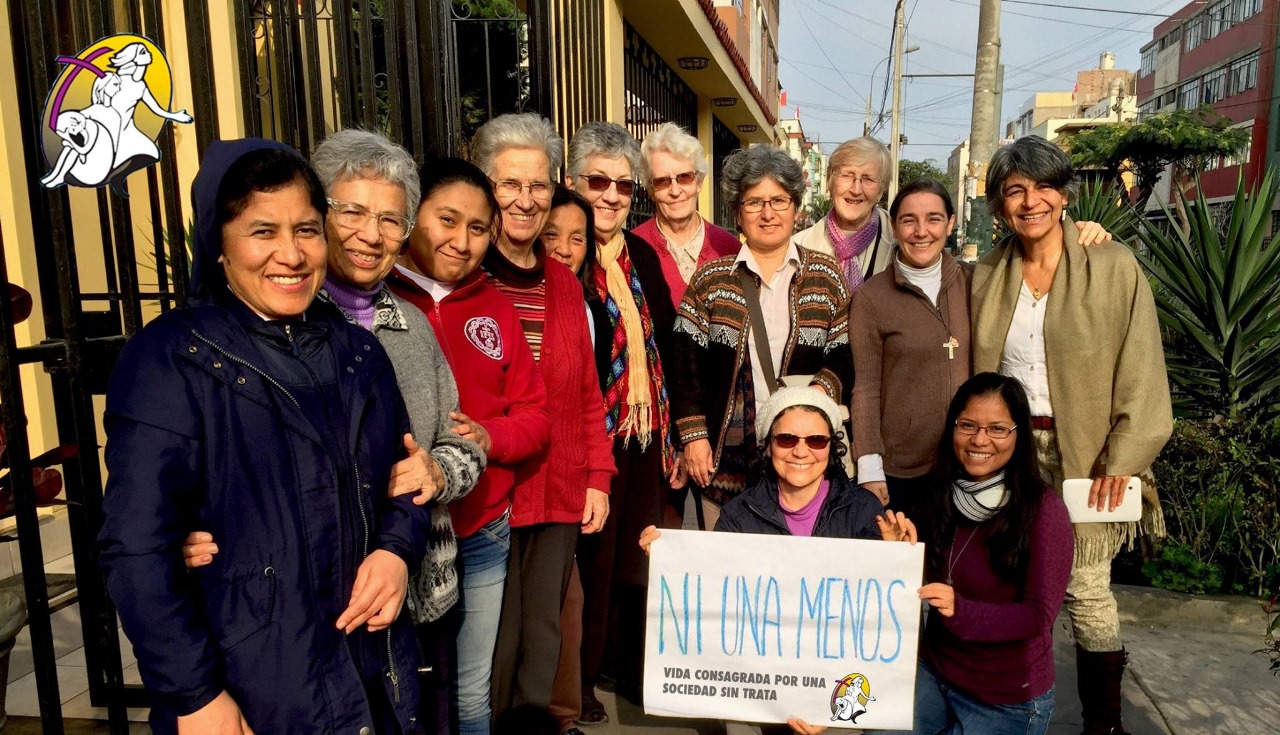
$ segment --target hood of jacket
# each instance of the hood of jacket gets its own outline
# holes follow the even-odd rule
[[[218,260],[222,253],[222,239],[217,216],[217,197],[219,189],[229,169],[238,159],[251,152],[267,149],[277,149],[297,153],[294,149],[280,142],[257,138],[212,142],[206,151],[192,185],[192,201],[194,210],[192,268],[189,296],[189,303],[208,303],[227,284],[223,269]]]

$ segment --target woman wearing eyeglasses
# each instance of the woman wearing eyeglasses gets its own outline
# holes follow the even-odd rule
[[[788,387],[779,388],[763,405],[755,420],[755,433],[763,438],[762,478],[748,490],[725,505],[713,530],[723,532],[849,539],[855,538],[915,542],[916,527],[904,514],[885,511],[871,494],[862,491],[846,476],[841,458],[849,451],[841,430],[840,407],[823,392],[810,387]],[[762,731],[758,725],[726,722],[726,735],[757,735]],[[646,552],[661,533],[656,527],[648,527],[640,537],[640,547]],[[817,733],[823,730],[793,718],[789,724],[796,733]]]
[[[560,613],[570,578],[579,534],[599,533],[608,517],[610,482],[615,472],[611,443],[605,431],[604,408],[587,321],[583,290],[574,273],[549,255],[538,237],[546,224],[552,200],[552,177],[561,165],[565,145],[548,120],[532,112],[498,116],[478,129],[471,146],[473,160],[490,177],[502,215],[502,233],[482,261],[494,287],[513,302],[547,391],[552,433],[547,450],[525,464],[513,492],[510,518],[511,536],[506,585],[494,659],[492,704],[495,720],[516,706],[548,707],[561,647]]]
[[[790,240],[799,200],[806,185],[799,165],[779,149],[759,146],[734,152],[724,161],[724,187],[747,245],[735,256],[710,261],[695,273],[679,309],[675,327],[676,357],[681,379],[672,382],[672,405],[687,473],[702,489],[705,526],[713,528],[721,507],[761,478],[760,443],[754,419],[783,376],[800,375],[838,402],[846,404],[853,375],[848,337],[849,291],[833,258],[797,246]]]
[[[707,173],[706,154],[700,142],[677,124],[668,122],[648,134],[641,147],[641,174],[650,197],[656,205],[656,216],[635,228],[634,233],[650,245],[659,259],[675,306],[679,304],[690,278],[698,267],[713,259],[737,254],[742,244],[733,234],[705,220],[698,212],[698,198]]]
[[[607,434],[613,439],[613,455],[617,471],[610,493],[612,517],[601,533],[582,537],[578,552],[585,598],[582,648],[583,724],[600,724],[608,719],[593,691],[601,670],[611,668],[623,694],[637,694],[642,676],[644,613],[648,562],[631,541],[648,525],[659,523],[676,466],[670,431],[666,375],[674,315],[671,298],[658,258],[644,241],[625,230],[640,162],[639,147],[624,127],[613,123],[593,122],[583,126],[571,139],[567,184],[591,203],[597,257],[590,278],[607,318],[607,339],[596,343],[596,349],[607,354],[608,370],[603,385]]]
[[[889,267],[895,252],[895,240],[889,215],[879,204],[887,188],[894,164],[889,151],[881,142],[869,137],[861,137],[844,142],[831,153],[827,173],[827,190],[831,203],[830,212],[811,227],[796,234],[792,240],[799,246],[835,257],[851,291],[856,292],[867,279]]]

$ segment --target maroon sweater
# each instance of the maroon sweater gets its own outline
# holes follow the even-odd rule
[[[921,657],[949,685],[981,701],[993,705],[1022,703],[1048,692],[1055,682],[1052,627],[1063,602],[1073,560],[1074,536],[1066,507],[1056,493],[1046,490],[1039,515],[1028,532],[1030,541],[1028,569],[1021,590],[1001,579],[991,566],[988,545],[990,526],[960,524],[951,551],[954,556],[953,576],[956,599],[955,615],[949,618],[931,613],[925,633]]]

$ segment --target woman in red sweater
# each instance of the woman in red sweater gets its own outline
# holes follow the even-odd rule
[[[486,451],[488,464],[473,492],[449,505],[458,541],[461,566],[461,624],[457,639],[459,732],[465,735],[490,733],[490,681],[510,543],[509,515],[515,486],[547,447],[550,423],[545,387],[520,323],[520,317],[510,300],[491,285],[479,264],[499,228],[498,206],[486,175],[464,160],[445,158],[431,162],[421,171],[422,196],[408,248],[388,280],[393,291],[425,312],[457,381],[461,413],[454,414],[456,433],[473,439]]]
[[[1063,500],[1049,490],[1039,470],[1027,397],[1018,380],[989,372],[976,375],[961,386],[950,404],[946,425],[950,429],[939,442],[936,490],[924,503],[920,537],[927,541],[926,580],[919,594],[931,607],[922,645],[916,686],[915,733],[927,735],[946,732],[1044,734],[1054,705],[1054,673],[1052,625],[1063,602],[1073,557],[1073,531]]]
[[[561,648],[560,612],[569,581],[579,534],[599,533],[608,516],[610,483],[615,471],[611,440],[606,434],[603,402],[589,334],[583,289],[571,270],[548,256],[538,236],[546,222],[552,199],[553,177],[562,164],[564,144],[549,121],[533,112],[498,116],[480,128],[471,143],[472,158],[493,183],[502,218],[502,233],[482,261],[492,285],[513,302],[546,387],[551,421],[550,446],[529,463],[517,479],[511,514],[511,541],[506,584],[494,662],[492,702],[495,718],[520,705],[549,706]]]

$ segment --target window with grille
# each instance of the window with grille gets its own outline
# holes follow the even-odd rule
[[[1199,105],[1199,80],[1193,80],[1182,85],[1179,90],[1179,109],[1196,109]]]
[[[1201,86],[1202,92],[1202,100],[1204,104],[1212,104],[1221,100],[1226,96],[1226,90],[1227,68],[1223,67],[1207,73],[1203,78]]]
[[[1229,88],[1227,92],[1228,96],[1237,94],[1256,87],[1258,72],[1258,53],[1256,52],[1233,62],[1230,66]]]
[[[1139,77],[1144,77],[1150,74],[1154,71],[1155,61],[1157,50],[1154,45],[1142,51],[1140,64]]]
[[[1187,22],[1184,33],[1185,43],[1185,50],[1190,51],[1199,46],[1204,41],[1204,27],[1205,16],[1203,14],[1195,16]]]

